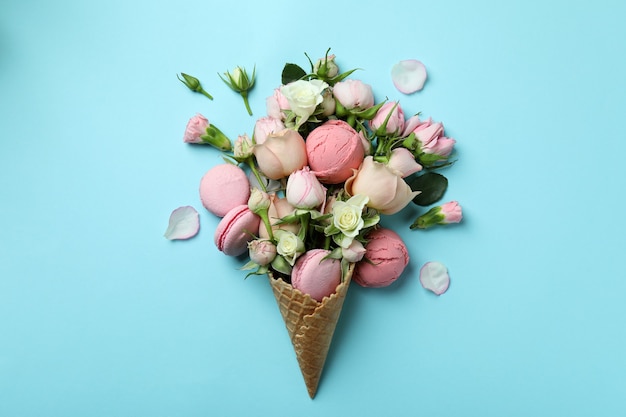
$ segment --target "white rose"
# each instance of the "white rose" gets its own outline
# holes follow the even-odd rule
[[[291,110],[295,115],[299,117],[302,123],[308,119],[315,111],[317,107],[323,100],[322,92],[328,87],[328,84],[320,80],[315,80],[310,81],[298,80],[281,87],[280,91],[287,100]]]
[[[295,263],[297,257],[304,253],[305,249],[304,243],[298,236],[291,232],[279,229],[274,232],[274,236],[279,240],[276,246],[277,253],[283,256],[292,267]]]
[[[362,218],[363,207],[368,203],[369,197],[362,195],[356,195],[344,202],[340,201],[336,201],[333,205],[332,211],[333,215],[333,224],[346,237],[341,240],[341,246],[347,248],[351,243],[354,237],[356,237],[364,225],[364,221]]]

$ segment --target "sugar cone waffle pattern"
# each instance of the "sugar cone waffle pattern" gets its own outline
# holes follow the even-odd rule
[[[270,282],[282,316],[295,351],[296,355],[310,398],[315,396],[326,358],[337,322],[347,293],[353,269],[351,265],[343,281],[337,288],[335,293],[319,302],[304,294],[287,283],[280,279],[276,279],[269,275]]]

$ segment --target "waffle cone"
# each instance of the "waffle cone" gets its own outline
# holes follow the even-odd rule
[[[310,397],[315,396],[324,365],[334,332],[349,285],[353,269],[352,265],[342,282],[337,288],[335,293],[319,302],[296,289],[281,279],[276,279],[270,274],[269,279],[282,316],[294,348],[299,365]]]

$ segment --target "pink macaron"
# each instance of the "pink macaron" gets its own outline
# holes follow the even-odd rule
[[[389,229],[383,228],[378,228],[369,233],[366,237],[368,241],[365,247],[366,251],[365,255],[365,259],[356,264],[353,279],[358,284],[365,287],[385,287],[396,281],[400,276],[409,262],[409,254],[406,246],[398,234]]]
[[[248,208],[247,204],[243,204],[231,209],[222,219],[217,226],[214,237],[214,241],[217,248],[225,254],[231,256],[238,256],[246,252],[248,242],[254,239],[254,235],[259,227],[260,217],[255,214]]]
[[[208,211],[220,217],[225,216],[230,210],[239,205],[246,204],[250,195],[250,183],[244,171],[236,165],[225,163],[216,166],[207,171],[201,180],[199,189],[201,202]]]
[[[322,260],[331,252],[323,249],[313,249],[300,256],[294,265],[291,276],[291,282],[293,287],[304,293],[310,295],[314,300],[321,301],[325,297],[334,293],[337,287],[341,282],[341,261],[329,258]]]

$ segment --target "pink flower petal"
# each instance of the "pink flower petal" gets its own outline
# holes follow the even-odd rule
[[[412,59],[410,60],[404,60],[397,63],[392,67],[391,74],[393,83],[399,91],[405,94],[410,94],[422,89],[427,77],[426,68],[420,61]]]
[[[428,262],[420,269],[420,282],[423,287],[431,291],[437,295],[440,295],[446,292],[450,284],[450,280],[446,266],[439,262]]]
[[[197,211],[191,206],[185,206],[175,209],[170,215],[168,227],[164,235],[168,240],[184,239],[188,239],[194,236],[198,233],[200,225],[199,224],[199,216]]]

